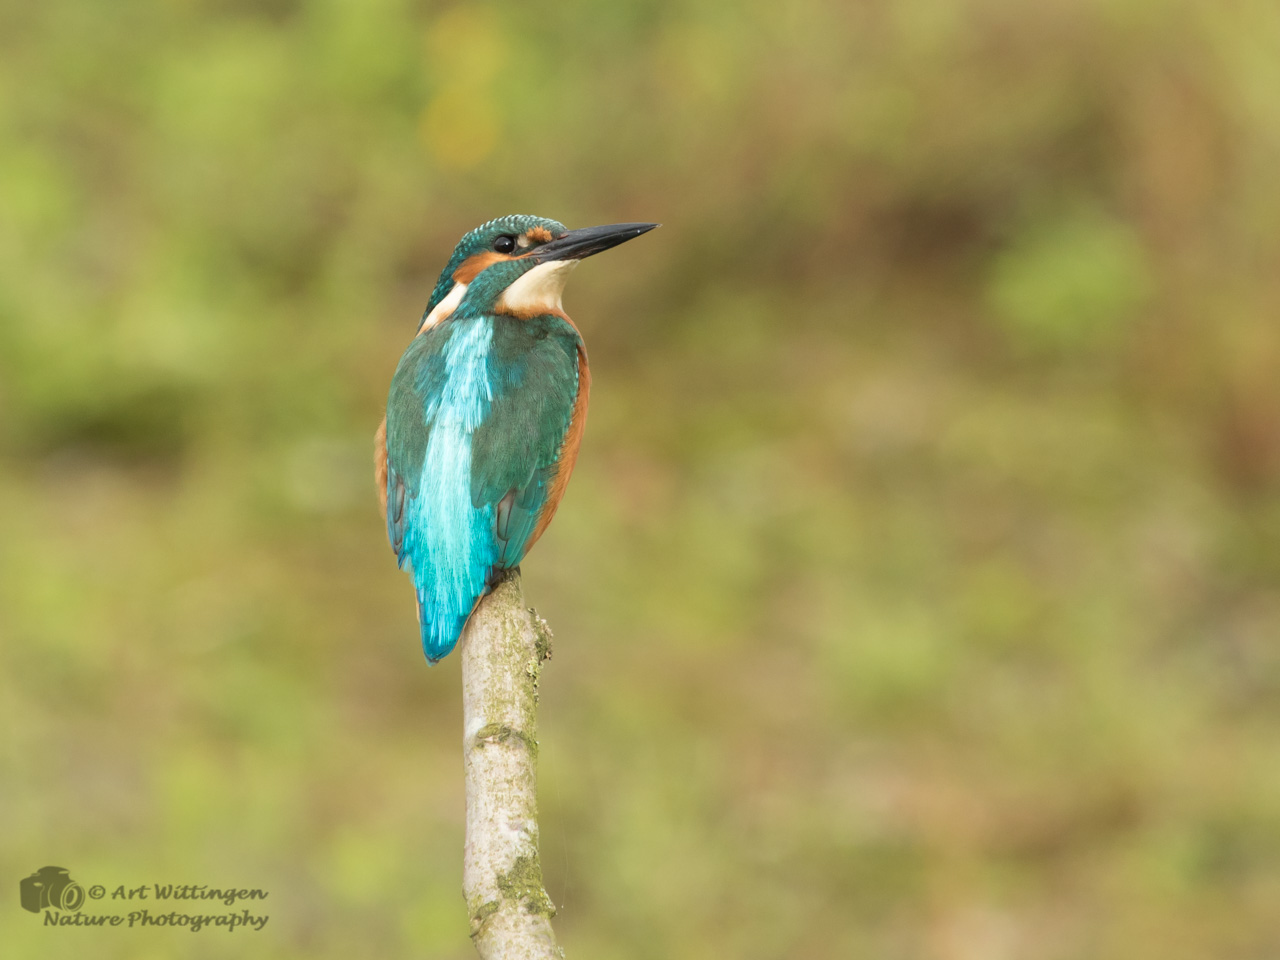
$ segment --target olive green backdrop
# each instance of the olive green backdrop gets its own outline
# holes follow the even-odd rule
[[[839,0],[457,4],[380,0],[4,1],[0,14],[0,875],[4,955],[27,958],[469,958],[461,880],[462,808],[458,657],[428,670],[419,649],[409,580],[395,569],[374,498],[370,448],[391,374],[454,241],[490,216],[528,211],[577,225],[659,219],[663,229],[582,266],[565,298],[589,345],[595,382],[584,450],[559,518],[525,564],[527,594],[557,633],[542,693],[540,778],[545,872],[569,958],[1259,959],[1280,955],[1280,16],[1273,1]],[[17,906],[17,880],[48,863],[86,884],[203,883],[268,889],[263,932],[47,929]]]

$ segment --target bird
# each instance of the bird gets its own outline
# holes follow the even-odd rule
[[[375,476],[388,537],[400,568],[413,576],[422,647],[429,665],[437,663],[453,649],[479,603],[507,571],[517,567],[551,522],[563,497],[581,446],[591,380],[584,341],[561,303],[568,274],[582,260],[657,228],[657,223],[624,223],[570,230],[556,220],[514,214],[489,221],[462,236],[436,283],[417,328],[392,377],[384,418],[375,438]]]

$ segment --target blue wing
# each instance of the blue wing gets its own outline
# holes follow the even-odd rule
[[[486,316],[450,319],[416,337],[402,359],[392,383],[387,412],[387,531],[401,567],[413,572],[424,651],[432,663],[453,650],[467,619],[499,570],[518,564],[533,537],[555,479],[560,449],[572,418],[578,385],[577,333],[561,318],[537,318],[533,321]]]

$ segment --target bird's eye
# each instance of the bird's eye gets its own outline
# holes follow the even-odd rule
[[[508,235],[501,235],[494,240],[493,244],[493,248],[496,252],[503,253],[511,253],[515,248],[516,244],[515,237]]]

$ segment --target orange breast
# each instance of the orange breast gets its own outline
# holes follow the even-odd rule
[[[387,503],[387,458],[386,437],[387,423],[385,414],[375,434],[375,449],[374,453],[375,475],[378,496],[383,517],[385,522]]]

